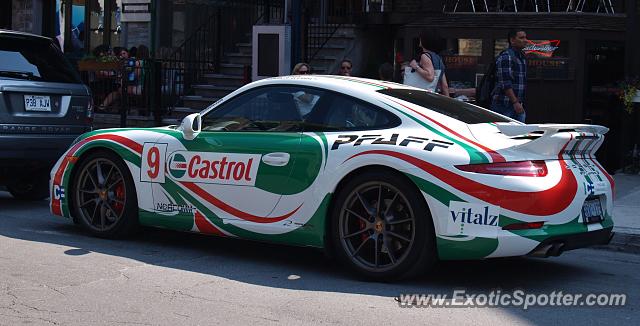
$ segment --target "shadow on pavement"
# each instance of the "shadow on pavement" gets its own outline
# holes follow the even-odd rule
[[[498,287],[504,291],[522,289],[531,293],[549,293],[560,290],[566,293],[582,293],[587,288],[595,292],[623,292],[634,290],[619,283],[614,289],[609,286],[617,278],[622,279],[625,275],[618,275],[614,267],[598,265],[583,259],[594,254],[594,261],[606,261],[606,253],[593,250],[567,253],[564,257],[552,259],[515,258],[474,261],[441,262],[434,271],[412,280],[391,284],[362,282],[323,255],[319,250],[220,238],[155,229],[143,229],[140,234],[129,240],[107,240],[91,237],[68,220],[51,215],[48,210],[48,202],[20,202],[0,193],[0,236],[36,242],[65,246],[63,254],[80,257],[92,252],[126,258],[152,265],[204,274],[261,286],[309,291],[322,291],[380,296],[392,298],[404,293],[432,294],[444,294],[451,295],[453,290],[463,288],[472,293],[485,293]],[[534,323],[546,323],[555,319],[546,313],[534,313],[517,308],[506,308],[510,311]],[[592,321],[607,317],[598,309],[577,308],[582,312],[577,320]],[[570,317],[558,317],[562,321]],[[559,313],[563,310],[552,310]]]
[[[554,259],[516,258],[493,259],[481,261],[457,261],[441,262],[434,271],[416,279],[394,284],[379,284],[375,286],[358,287],[358,284],[374,284],[360,281],[335,262],[325,257],[321,250],[214,237],[159,229],[145,228],[134,237],[124,240],[108,240],[92,237],[66,219],[49,214],[47,201],[37,202],[22,202],[6,196],[0,198],[0,235],[12,238],[73,247],[65,251],[66,255],[79,256],[92,252],[124,257],[151,264],[217,276],[260,285],[321,291],[333,291],[388,296],[395,296],[404,291],[447,290],[453,287],[462,287],[475,290],[526,288],[541,289],[563,280],[574,281],[577,274],[588,278],[592,271]],[[290,275],[302,276],[295,282],[291,282],[286,278]],[[27,216],[17,216],[17,212],[33,211]],[[345,281],[354,286],[345,289]]]

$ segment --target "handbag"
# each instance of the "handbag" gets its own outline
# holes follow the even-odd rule
[[[414,70],[410,67],[405,67],[404,80],[403,84],[414,87],[428,90],[435,91],[437,86],[438,80],[436,77],[432,82],[429,82],[421,76],[418,72]]]
[[[439,64],[435,62],[430,52],[426,51],[421,54],[428,56],[432,61],[434,69],[434,78],[432,82],[430,82],[425,79],[418,73],[410,67],[405,67],[404,84],[407,85],[436,92],[444,67],[440,68]]]

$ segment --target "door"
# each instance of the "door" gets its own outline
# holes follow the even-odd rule
[[[0,1],[0,29],[12,29],[12,1]]]
[[[300,145],[302,116],[293,96],[300,88],[292,87],[264,87],[249,91],[219,105],[202,115],[202,131],[192,140],[185,140],[179,131],[172,132],[158,141],[160,148],[159,155],[164,157],[166,169],[165,183],[153,187],[154,206],[157,213],[192,219],[194,210],[217,226],[222,223],[257,225],[269,225],[273,222],[287,218],[285,213],[274,217],[271,213],[283,195],[297,192],[301,185],[289,182],[290,175],[295,168]]]
[[[596,154],[598,159],[609,173],[613,173],[622,167],[624,157],[632,148],[634,142],[632,140],[637,133],[628,133],[624,127],[626,122],[630,121],[632,117],[623,111],[616,91],[617,83],[624,79],[625,46],[623,42],[607,41],[591,41],[586,43],[585,96],[585,117],[588,123],[603,125],[611,129],[606,135],[604,142]]]

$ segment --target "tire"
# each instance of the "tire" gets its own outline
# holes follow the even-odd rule
[[[42,200],[49,197],[49,183],[48,185],[49,178],[47,173],[37,173],[32,177],[24,177],[7,186],[7,189],[15,199],[33,201]]]
[[[331,246],[337,258],[358,275],[368,280],[379,281],[392,281],[412,277],[434,266],[437,260],[434,230],[430,212],[422,195],[415,185],[400,174],[383,171],[369,171],[354,177],[337,191],[332,211],[330,230],[331,234]]]
[[[78,169],[74,174],[72,190],[72,202],[74,214],[74,220],[78,221],[81,226],[95,236],[106,238],[121,238],[134,234],[138,227],[138,206],[135,185],[127,167],[122,159],[112,151],[98,151],[83,157]]]

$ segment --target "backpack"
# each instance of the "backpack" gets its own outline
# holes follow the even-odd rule
[[[498,57],[504,53],[503,50],[494,60],[490,65],[476,88],[476,105],[489,109],[491,105],[492,101],[492,94],[495,87],[497,78],[496,73],[496,62]]]

